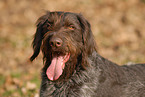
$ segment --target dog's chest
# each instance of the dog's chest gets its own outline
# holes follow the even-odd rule
[[[46,93],[43,93],[48,95],[46,96],[53,97],[93,97],[94,92],[96,88],[97,87],[93,84],[95,83],[90,83],[76,84],[71,85],[71,86],[66,83],[67,84],[63,84],[62,86],[55,85],[57,84],[49,85],[46,90],[47,91],[43,91]]]

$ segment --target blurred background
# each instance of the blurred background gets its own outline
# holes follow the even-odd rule
[[[66,11],[80,13],[91,23],[92,29],[94,35],[98,46],[98,51],[101,55],[110,60],[114,62],[119,64],[119,65],[128,63],[145,63],[145,0],[0,0],[0,97],[38,97],[40,82],[40,73],[43,66],[42,59],[42,54],[40,54],[38,58],[32,63],[28,62],[29,58],[33,52],[31,44],[36,28],[35,23],[40,16],[44,14],[46,10],[53,11]]]

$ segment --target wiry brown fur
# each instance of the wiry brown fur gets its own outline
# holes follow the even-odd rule
[[[48,12],[37,20],[37,28],[32,45],[33,44],[34,53],[30,59],[32,61],[37,57],[39,53],[41,48],[43,54],[44,66],[42,70],[42,80],[40,92],[40,97],[145,97],[145,92],[144,94],[145,88],[145,66],[144,64],[129,66],[120,66],[102,57],[97,53],[96,48],[96,44],[94,38],[92,34],[90,25],[87,21],[81,14],[66,12]],[[56,81],[51,81],[47,78],[46,73],[47,69],[51,63],[52,58],[52,54],[58,53],[61,55],[65,55],[66,53],[70,53],[70,59],[66,62],[65,67],[61,76]],[[50,40],[57,38],[62,39],[62,44],[60,47],[56,48],[51,47]]]
[[[78,42],[77,46],[74,41],[75,41],[73,37],[72,39],[72,33],[71,36],[65,32],[63,32],[64,29],[61,30],[60,27],[62,26],[61,23],[63,19],[65,14],[69,15],[67,16],[66,17],[66,24],[64,26],[66,27],[70,25],[69,22],[70,20],[71,22],[70,16],[73,14],[68,12],[67,13],[61,12],[47,12],[47,14],[39,18],[37,22],[37,28],[35,36],[33,42],[34,53],[30,59],[32,61],[36,58],[39,53],[42,41],[43,41],[42,47],[42,51],[44,55],[44,60],[48,59],[48,60],[50,59],[48,55],[50,48],[49,44],[47,40],[48,40],[49,36],[50,33],[53,32],[57,31],[57,33],[61,33],[56,36],[59,37],[63,37],[65,42],[65,47],[68,47],[69,49],[69,51],[72,55],[72,57],[77,57],[72,59],[74,63],[74,59],[77,59],[79,53],[80,54],[82,54],[79,56],[83,56],[81,63],[82,67],[85,69],[87,65],[87,56],[93,52],[93,50],[96,50],[96,46],[92,33],[89,32],[91,32],[90,25],[82,16],[81,14],[76,14],[75,18],[79,20],[73,22],[77,22],[79,24],[77,30],[78,28],[79,32],[83,32],[78,34],[82,34],[83,35],[79,38],[77,38],[78,40],[76,41],[80,41],[82,42]],[[67,49],[63,48],[60,48],[64,50],[60,50],[63,51]],[[79,36],[77,34],[73,36],[75,37]],[[53,23],[53,26],[50,24]],[[47,44],[48,46],[48,47],[46,46]],[[78,55],[77,56],[73,56],[76,55]]]

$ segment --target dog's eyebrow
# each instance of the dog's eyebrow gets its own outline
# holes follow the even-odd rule
[[[66,15],[63,20],[65,24],[63,25],[70,25],[79,26],[79,22],[76,16],[74,15],[68,14],[70,15]]]

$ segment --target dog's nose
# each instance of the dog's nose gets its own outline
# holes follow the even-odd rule
[[[52,38],[49,43],[51,47],[60,47],[62,44],[62,40],[59,38]]]

